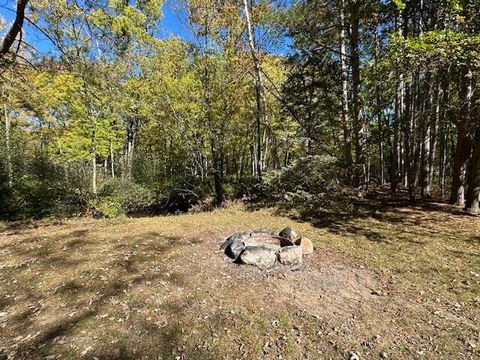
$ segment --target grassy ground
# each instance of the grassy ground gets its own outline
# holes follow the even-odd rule
[[[74,220],[0,224],[0,359],[281,359],[349,359],[352,351],[362,359],[475,359],[480,357],[480,220],[462,215],[458,209],[438,203],[414,207],[398,202],[371,199],[355,205],[349,213],[313,213],[285,214],[272,210],[249,211],[239,206],[208,213],[154,218],[103,220]],[[288,225],[294,226],[300,234],[312,239],[317,249],[300,272],[280,268],[264,273],[252,268],[231,264],[218,249],[224,236],[236,231],[260,228],[279,230]]]

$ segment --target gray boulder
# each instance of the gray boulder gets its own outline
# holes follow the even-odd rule
[[[303,263],[303,253],[302,248],[303,247],[294,245],[292,246],[282,247],[278,254],[279,262],[284,265],[299,265]]]
[[[288,239],[293,242],[298,239],[298,235],[295,230],[291,227],[286,227],[288,228],[283,229],[279,234],[280,237]]]
[[[252,265],[256,266],[263,270],[273,267],[276,261],[277,255],[276,251],[271,248],[263,246],[247,246],[240,256],[240,260],[245,264]]]
[[[251,232],[241,232],[230,235],[221,246],[220,249],[225,252],[226,255],[235,260],[236,260],[245,248],[246,247],[250,247],[261,246],[275,251],[279,251],[281,247],[293,245],[293,242],[286,238],[280,237],[266,230],[256,230]]]
[[[275,235],[275,232],[273,232],[263,229],[257,229],[259,230],[255,230],[251,232],[250,233],[250,237],[262,236]]]
[[[245,248],[246,246],[244,242],[240,241],[234,241],[230,245],[229,244],[225,250],[225,254],[231,258],[235,260],[238,258]]]
[[[235,233],[229,236],[220,247],[220,250],[224,251],[226,255],[233,259],[237,259],[240,254],[244,250],[245,246],[244,240],[249,238],[249,233],[245,232],[238,232],[240,233]]]

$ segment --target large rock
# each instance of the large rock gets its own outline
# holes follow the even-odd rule
[[[268,230],[262,229],[257,229],[259,230],[255,230],[251,232],[250,233],[250,237],[253,237],[261,235],[275,235],[275,233]]]
[[[291,227],[286,227],[288,228],[283,229],[279,234],[280,237],[288,239],[293,242],[294,241],[298,239],[298,236],[295,230]]]
[[[245,248],[246,246],[244,242],[242,241],[233,241],[227,246],[225,250],[224,250],[226,255],[235,260],[238,258]]]
[[[302,248],[303,255],[313,254],[314,248],[313,244],[311,240],[305,237],[301,237],[294,243]]]
[[[235,233],[229,236],[221,246],[220,249],[224,251],[226,255],[233,259],[237,259],[246,246],[244,240],[249,237],[249,233],[245,232],[238,232],[240,233]]]
[[[240,260],[245,264],[254,265],[258,267],[263,270],[273,267],[276,261],[277,256],[275,250],[271,248],[263,246],[247,246],[240,256]]]
[[[283,247],[295,245],[292,241],[285,237],[281,237],[267,230],[257,230],[250,232],[241,232],[230,235],[221,246],[220,249],[224,251],[226,255],[235,260],[237,260],[246,247],[261,247],[268,248],[276,252],[278,252],[282,246]]]
[[[275,235],[267,234],[262,235],[258,235],[247,238],[244,241],[247,246],[263,246],[275,248],[279,251],[280,247],[289,246],[293,245],[293,242],[285,238],[280,237]]]
[[[303,263],[303,254],[302,247],[295,245],[291,246],[289,246],[281,248],[278,255],[279,261],[281,264],[286,265],[298,265]]]

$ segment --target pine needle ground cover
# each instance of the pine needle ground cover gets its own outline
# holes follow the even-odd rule
[[[336,213],[282,214],[274,210],[250,211],[239,205],[208,213],[136,219],[95,220],[85,219],[0,224],[0,359],[342,359],[357,356],[361,359],[387,358],[392,359],[474,359],[479,357],[480,284],[480,220],[463,215],[454,208],[439,204],[417,206],[381,206],[370,200],[359,206],[353,217]],[[291,225],[314,242],[315,252],[305,260],[305,267],[297,272],[281,269],[265,272],[246,266],[233,265],[219,249],[224,237],[234,232],[262,228],[277,229]]]

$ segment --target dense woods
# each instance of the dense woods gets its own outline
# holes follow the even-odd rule
[[[480,2],[473,0],[310,0],[306,1],[244,0],[192,0],[175,2],[175,9],[189,36],[162,36],[162,1],[120,1],[20,0],[8,2],[0,11],[13,21],[4,20],[0,53],[2,120],[0,178],[0,216],[9,219],[98,212],[112,217],[121,213],[186,211],[194,205],[220,206],[228,199],[243,198],[301,204],[326,201],[343,187],[354,188],[361,195],[376,187],[388,188],[391,192],[407,191],[411,201],[440,196],[476,215],[480,210],[480,128],[479,124]]]

